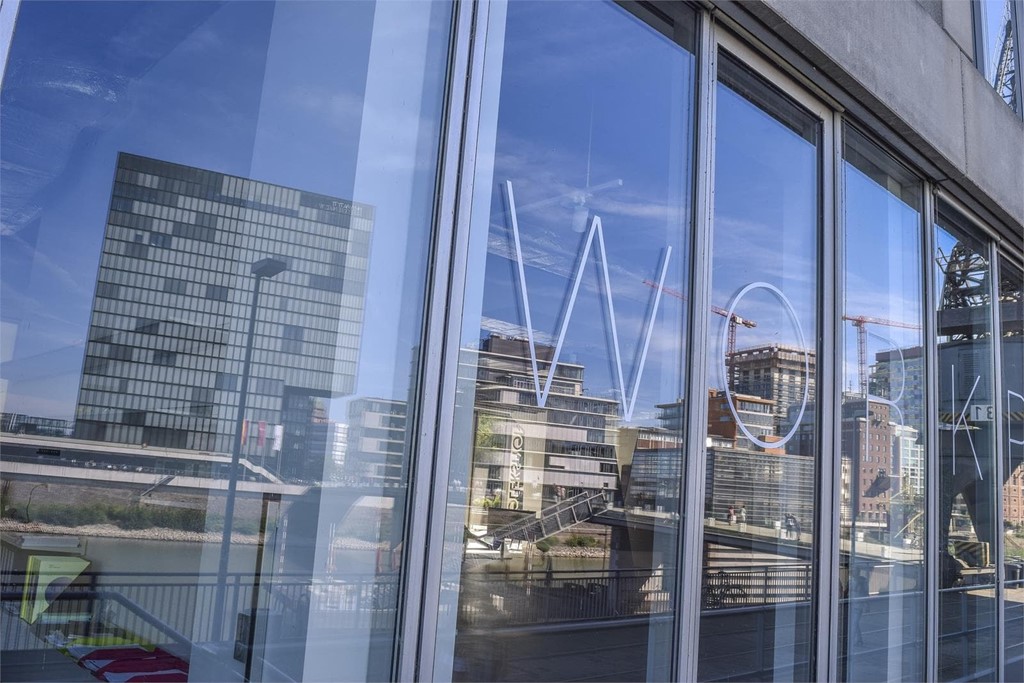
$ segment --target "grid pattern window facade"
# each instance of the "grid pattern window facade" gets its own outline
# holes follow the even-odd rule
[[[296,395],[320,399],[352,393],[360,334],[361,315],[374,208],[346,200],[124,153],[118,157],[90,324],[89,340],[77,406],[76,437],[126,443],[221,452],[231,451],[239,392],[248,391],[247,419],[266,434],[269,426],[286,428],[289,418],[309,423],[314,416],[285,410],[285,395],[293,396],[292,405],[316,405],[317,401],[295,401]],[[269,255],[287,263],[287,271],[263,282],[255,329],[253,363],[247,388],[240,383],[254,281],[250,264]],[[280,445],[267,438],[245,439],[242,455],[280,471]],[[290,444],[290,452],[306,460],[306,444]]]

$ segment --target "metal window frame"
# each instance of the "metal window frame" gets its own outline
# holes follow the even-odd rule
[[[819,358],[833,360],[826,369],[820,361],[816,366],[819,374],[819,440],[818,555],[817,611],[815,624],[816,650],[816,680],[825,681],[838,680],[838,638],[833,636],[839,633],[840,511],[842,426],[842,376],[844,363],[841,350],[842,336],[842,312],[845,299],[844,281],[841,269],[844,262],[844,236],[845,187],[842,181],[843,115],[830,106],[831,124],[826,120],[822,128],[831,125],[831,150],[826,147],[822,153],[822,218],[824,233],[820,247],[819,281],[821,288],[819,316],[823,335]],[[831,164],[826,163],[831,153]]]
[[[924,586],[922,590],[925,615],[923,639],[924,655],[924,679],[930,681],[937,680],[937,650],[932,644],[937,642],[938,616],[937,601],[929,602],[933,587],[937,586],[937,564],[929,559],[936,556],[932,549],[937,545],[938,533],[934,523],[938,507],[937,498],[930,487],[938,482],[937,455],[937,378],[934,370],[937,366],[937,358],[930,358],[931,340],[936,338],[936,308],[930,295],[932,240],[932,231],[934,224],[934,187],[922,173],[860,122],[850,116],[843,116],[842,125],[853,129],[916,179],[921,193],[921,201],[918,228],[921,239],[921,266],[922,344],[922,376],[925,381],[923,430],[927,437],[925,445],[925,536],[923,548]],[[841,179],[845,136],[838,140],[837,184],[843,201],[838,221],[841,231],[837,238],[837,249],[842,250],[845,243],[845,184]],[[836,452],[841,454],[841,404],[838,415],[839,440],[836,445]],[[843,343],[841,314],[836,318],[840,330],[837,342]],[[834,636],[838,647],[839,628],[837,623],[830,634]],[[836,311],[845,311],[845,298],[837,303]],[[837,474],[836,499],[842,486]],[[838,666],[831,680],[840,680]],[[841,258],[837,263],[837,273],[843,262]],[[930,389],[935,389],[936,397],[932,397]],[[838,569],[839,559],[838,553],[835,560]],[[936,418],[932,419],[933,407]]]
[[[937,520],[939,504],[938,425],[938,386],[937,377],[938,357],[937,338],[937,312],[933,256],[935,249],[935,238],[937,203],[934,186],[925,188],[923,217],[924,225],[923,253],[924,339],[922,352],[925,387],[925,428],[927,436],[925,447],[925,487],[926,523],[924,548],[925,560],[925,680],[938,681],[939,623],[938,596],[938,570],[939,536]]]
[[[842,152],[835,134],[841,124],[841,112],[732,29],[720,25],[714,15],[705,14],[701,59],[703,116],[699,117],[697,130],[703,155],[699,160],[698,178],[705,184],[697,195],[699,206],[694,253],[692,311],[708,311],[713,244],[715,142],[718,131],[715,123],[718,50],[727,51],[748,69],[819,120],[821,137],[818,143],[818,216],[817,273],[819,289],[817,303],[818,345],[816,349],[819,358],[835,358],[838,321],[829,319],[829,308],[834,312],[839,290],[837,279],[837,226],[839,203],[836,198],[837,153]],[[818,451],[816,478],[816,562],[812,606],[812,643],[809,666],[815,680],[832,680],[836,669],[835,644],[828,635],[837,618],[838,599],[833,588],[837,580],[838,534],[834,522],[838,517],[838,504],[833,494],[837,469],[833,457],[823,457],[824,452],[834,452],[834,446],[842,431],[835,427],[837,366],[834,362],[827,367],[816,364],[816,418],[818,422]],[[693,315],[691,348],[694,370],[690,373],[687,414],[690,430],[688,437],[687,500],[703,507],[706,469],[706,374],[708,314]],[[689,642],[680,646],[679,680],[697,680],[700,613],[700,566],[682,566],[687,575],[681,624],[692,629]],[[690,515],[683,540],[693,559],[703,546],[703,518]]]
[[[1024,118],[1024,95],[1022,95],[1021,70],[1021,57],[1023,53],[1020,43],[1021,31],[1021,23],[1024,19],[1024,0],[1009,0],[1011,28],[1013,39],[1013,54],[1015,73],[1014,99],[1012,106],[1018,118]],[[984,13],[982,7],[982,0],[971,0],[972,33],[972,60],[976,68],[987,82],[995,75],[987,72],[984,37]]]
[[[677,578],[679,599],[674,632],[673,679],[697,680],[702,566],[685,558],[700,557],[703,535],[703,516],[692,512],[704,503],[705,479],[706,372],[708,315],[697,315],[710,301],[709,275],[713,243],[717,50],[723,47],[753,71],[819,118],[822,132],[819,149],[821,229],[818,249],[820,353],[834,362],[818,368],[819,449],[836,453],[840,442],[837,343],[841,336],[842,283],[838,273],[842,255],[841,220],[844,201],[841,178],[843,109],[821,89],[792,71],[785,59],[766,50],[759,33],[751,34],[715,10],[698,12],[697,74],[694,128],[693,213],[687,372],[685,389],[688,454],[684,473],[681,533]],[[418,453],[411,511],[425,511],[410,522],[407,593],[404,597],[400,655],[396,675],[399,680],[433,680],[442,547],[437,541],[444,528],[451,447],[469,229],[484,79],[484,51],[497,36],[487,36],[489,12],[504,10],[504,3],[460,2],[456,11],[439,204],[435,256],[424,345]],[[901,147],[876,139],[876,144],[923,179],[922,229],[923,233],[924,364],[927,443],[926,477],[925,658],[927,679],[936,679],[938,658],[937,563],[926,561],[937,552],[937,436],[938,415],[936,295],[931,260],[938,200],[947,202],[972,221],[997,252],[1005,243],[958,200],[926,179],[936,175],[931,168],[907,160]],[[817,540],[812,665],[816,680],[835,680],[838,676],[838,595],[836,591],[839,552],[837,495],[839,472],[836,457],[819,457],[816,532]],[[872,139],[875,126],[866,127]],[[1001,666],[1004,652],[996,653]]]
[[[695,161],[694,208],[691,253],[690,282],[689,337],[686,341],[689,355],[684,406],[686,456],[683,469],[680,553],[677,562],[679,605],[674,636],[676,650],[674,680],[697,681],[702,574],[703,566],[689,559],[702,557],[704,496],[705,492],[707,402],[706,398],[707,362],[707,343],[710,325],[708,315],[697,315],[695,311],[707,311],[710,304],[710,283],[708,279],[713,243],[713,208],[714,204],[716,84],[718,50],[714,17],[706,12],[699,12],[697,101],[694,122],[697,147]]]
[[[993,433],[996,442],[995,457],[995,508],[997,523],[994,559],[996,570],[995,582],[996,616],[996,680],[1004,680],[1005,664],[1005,540],[1004,525],[1005,515],[1003,494],[1005,477],[1004,464],[1005,448],[1000,407],[1002,403],[1003,390],[1002,375],[1002,336],[1001,313],[999,303],[1000,269],[1000,255],[997,245],[989,240],[990,296],[993,349],[992,362],[994,374],[993,383],[994,426]]]
[[[1024,234],[1019,235],[1016,241],[1008,240],[999,232],[989,225],[987,216],[979,211],[975,211],[973,205],[959,196],[936,184],[934,191],[937,207],[939,202],[947,204],[966,220],[982,239],[993,243],[1014,262],[1024,264]]]
[[[1010,29],[1013,33],[1014,69],[1014,78],[1018,81],[1014,86],[1014,101],[1012,105],[1018,119],[1024,118],[1024,93],[1022,93],[1021,70],[1021,33],[1021,22],[1024,22],[1024,0],[1010,0]],[[981,5],[982,0],[971,0],[971,23],[974,52],[973,57],[975,67],[987,82],[995,75],[987,72],[985,62],[985,46],[984,16]]]
[[[971,55],[974,66],[987,81],[988,77],[985,66],[984,55],[984,38],[983,21],[984,17],[981,0],[971,0],[972,55]]]
[[[433,680],[434,647],[440,591],[442,545],[438,540],[443,534],[452,434],[439,426],[451,423],[455,402],[455,385],[458,361],[458,333],[463,291],[458,283],[464,280],[467,263],[466,255],[469,214],[461,198],[471,195],[472,179],[461,174],[464,167],[472,167],[482,79],[482,42],[485,31],[477,31],[477,21],[486,22],[487,3],[453,2],[453,16],[438,187],[438,199],[433,222],[434,230],[424,329],[422,337],[420,381],[417,396],[416,446],[405,540],[407,550],[402,579],[404,588],[399,608],[398,651],[392,676],[399,681]]]
[[[504,13],[506,2],[460,2],[455,30],[451,81],[455,90],[445,110],[449,113],[439,214],[438,247],[429,305],[429,328],[423,343],[435,351],[426,355],[420,401],[425,407],[420,423],[417,468],[417,490],[411,510],[428,510],[413,527],[407,542],[417,555],[408,558],[409,589],[401,607],[405,615],[401,637],[407,647],[403,649],[396,675],[398,680],[434,680],[435,673],[437,613],[441,580],[442,545],[434,541],[443,534],[447,500],[447,482],[451,464],[452,427],[456,405],[456,384],[472,209],[477,149],[480,139],[480,112],[483,102],[485,53],[496,48],[489,41],[501,40],[502,36],[488,36],[489,17],[492,12]],[[705,26],[698,11],[696,18],[700,27]],[[440,387],[436,394],[430,395],[430,386]],[[464,120],[455,116],[463,107]],[[694,134],[695,145],[704,139]],[[696,607],[699,612],[699,582]],[[423,456],[433,452],[432,460]],[[410,590],[416,581],[418,590]],[[695,116],[694,133],[698,130]]]
[[[1002,532],[1003,502],[1001,426],[997,418],[993,433],[996,447],[992,455],[996,459],[994,473],[996,490],[993,501],[996,516],[1000,521],[995,538],[994,560],[995,569],[994,585],[996,649],[993,680],[1002,680],[1005,669],[1005,607],[1003,599],[1005,579],[1005,571],[1003,567],[1004,537]],[[934,237],[940,204],[946,204],[966,225],[956,227],[983,242],[989,263],[990,301],[995,301],[998,293],[998,257],[1005,254],[1001,247],[1005,245],[989,226],[955,197],[951,197],[936,186],[933,193],[933,209],[929,234],[933,241],[930,254],[934,254]],[[928,307],[936,326],[932,331],[933,336],[928,345],[935,355],[935,364],[928,376],[931,391],[935,394],[934,427],[929,433],[938,441],[938,341],[937,318],[939,292],[934,290],[934,278],[930,278],[933,299]],[[998,307],[993,304],[988,321],[992,326],[990,370],[993,374],[993,401],[1000,397],[1002,361]],[[933,561],[931,568],[935,576],[934,588],[928,596],[934,601],[936,616],[936,633],[932,645],[935,651],[935,677],[928,680],[937,680],[937,667],[939,644],[937,567]],[[938,498],[941,493],[939,488],[937,452],[933,464],[936,469],[934,488],[936,510],[928,510],[933,516],[935,532],[934,543],[937,547],[938,533]],[[945,549],[934,547],[931,556],[936,557]]]

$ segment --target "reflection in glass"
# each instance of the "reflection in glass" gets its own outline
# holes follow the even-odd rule
[[[711,292],[711,338],[709,361],[706,494],[704,504],[704,549],[698,674],[701,680],[806,680],[810,677],[812,563],[815,544],[815,479],[818,436],[815,402],[819,209],[819,121],[745,69],[727,53],[720,54],[718,73],[715,197]]]
[[[939,459],[938,575],[939,585],[939,679],[993,680],[995,668],[995,547],[1002,527],[996,510],[995,451],[993,406],[992,285],[986,245],[969,237],[962,218],[946,205],[940,205],[935,231],[934,278],[937,305],[939,426],[937,450]]]
[[[923,351],[921,182],[853,129],[846,128],[844,144],[844,362],[841,421],[840,552],[840,669],[843,681],[924,680],[924,638],[925,438],[925,392]]]
[[[672,25],[656,19],[657,32],[615,4],[515,2],[489,28],[496,37],[486,60],[501,64],[501,76],[485,82],[484,112],[498,105],[496,118],[482,122],[480,158],[494,160],[478,170],[460,369],[460,383],[450,481],[435,678],[462,680],[666,680],[671,666],[683,442],[682,406],[688,241],[691,131],[694,72],[692,16]]]
[[[1024,680],[1024,273],[1002,257],[999,263],[999,304],[1002,395],[998,402],[1003,434],[1003,517],[1006,529],[1004,538],[1005,574],[1004,595],[1005,617],[1004,643],[1005,649],[1004,680]]]
[[[1016,110],[1018,105],[1017,100],[1018,81],[1016,61],[1019,49],[1014,44],[1015,37],[1014,24],[1016,14],[1014,0],[976,0],[973,6],[977,45],[976,47],[978,67],[1003,100]]]
[[[6,680],[328,680],[344,660],[347,680],[388,678],[393,664],[410,447],[404,428],[416,370],[451,6],[441,3],[56,3],[24,4],[19,12],[2,92],[2,382],[0,388],[3,440],[0,679]]]

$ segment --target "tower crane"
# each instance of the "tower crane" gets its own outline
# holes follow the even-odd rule
[[[715,305],[709,305],[711,311],[719,315],[728,319],[728,337],[726,353],[726,358],[731,358],[736,350],[736,329],[738,325],[742,325],[748,329],[757,327],[757,323],[749,319],[740,316],[734,313],[731,314],[726,310]],[[687,300],[686,296],[680,292],[669,287],[661,286],[661,290],[667,294],[683,301]],[[659,284],[645,278],[642,283],[654,289],[659,288]]]
[[[866,396],[867,392],[867,324],[873,324],[906,329],[921,330],[919,325],[869,316],[861,316],[843,315],[843,319],[850,321],[857,330],[858,371],[861,390]]]
[[[1016,83],[1015,75],[1016,70],[1013,55],[1013,31],[1011,17],[1011,3],[1007,2],[1005,6],[1005,15],[1001,22],[1000,50],[992,83],[999,95],[1012,107],[1014,106]]]

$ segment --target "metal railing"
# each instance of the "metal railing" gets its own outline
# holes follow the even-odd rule
[[[612,572],[598,570],[592,571],[524,572],[464,576],[460,587],[459,616],[460,627],[504,626],[617,618],[667,612],[671,609],[670,592],[664,588],[670,585],[663,576],[632,570]]]
[[[702,609],[707,610],[746,606],[757,606],[806,601],[810,600],[812,593],[813,572],[810,564],[790,564],[786,565],[769,565],[757,567],[713,567],[705,569],[702,584]]]
[[[672,571],[626,570],[539,571],[494,573],[467,573],[458,587],[459,625],[469,628],[488,626],[519,626],[565,622],[618,619],[667,614],[673,610]],[[235,640],[235,620],[229,618],[215,634],[213,627],[213,608],[217,587],[214,573],[101,573],[83,575],[78,582],[66,588],[47,618],[99,619],[156,644],[176,634],[188,642],[222,642]],[[346,576],[344,580],[286,574],[261,579],[255,601],[251,574],[236,573],[228,575],[227,602],[229,616],[258,609],[275,639],[303,638],[310,628],[322,633],[389,629],[394,627],[399,594],[395,575]],[[809,565],[706,569],[703,584],[703,608],[707,611],[749,608],[810,600],[812,572]],[[23,595],[25,573],[7,571],[0,582],[6,611],[15,615]],[[4,633],[3,650],[26,648],[28,643],[13,642],[20,636]]]
[[[511,572],[496,574],[466,574],[461,581],[459,605],[459,624],[466,627],[539,624],[586,620],[614,619],[667,613],[673,609],[671,589],[674,579],[671,573],[663,570],[602,570],[574,571],[556,571]],[[812,571],[809,564],[736,568],[705,568],[702,593],[704,610],[757,607],[810,601],[812,591]]]
[[[504,540],[521,540],[535,542],[570,528],[591,518],[606,507],[605,492],[601,490],[588,490],[541,510],[539,516],[530,515],[501,527],[485,537],[494,547],[498,547]]]
[[[233,614],[248,613],[254,608],[252,574],[235,573],[228,576],[227,595],[228,614],[233,616],[224,623],[219,633],[213,633],[213,607],[217,589],[215,573],[194,574],[182,573],[103,573],[82,575],[77,582],[67,587],[46,611],[46,623],[75,621],[97,623],[102,621],[155,644],[177,639],[168,634],[175,634],[186,642],[230,642],[236,638]],[[308,627],[333,632],[349,630],[385,629],[393,627],[398,599],[397,578],[391,575],[346,576],[344,581],[288,575],[261,579],[256,608],[262,611],[278,639],[301,638]],[[11,615],[17,615],[24,596],[25,572],[6,572],[0,582],[4,609]],[[39,647],[38,639],[12,631],[3,633],[2,651]]]

